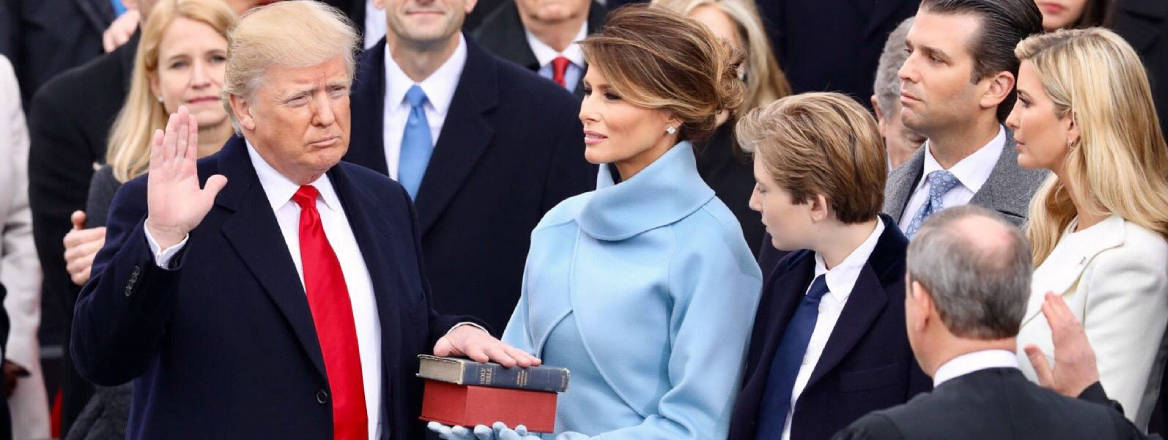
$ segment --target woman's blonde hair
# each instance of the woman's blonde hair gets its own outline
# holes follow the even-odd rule
[[[635,4],[619,8],[609,15],[607,23],[601,31],[588,37],[580,43],[590,69],[595,68],[608,80],[611,86],[626,101],[638,107],[667,110],[682,122],[678,134],[678,141],[700,141],[709,137],[717,127],[716,116],[721,111],[726,111],[733,117],[742,103],[745,85],[737,76],[737,58],[727,46],[717,41],[709,29],[696,21],[656,5]]]
[[[1080,132],[1080,140],[1070,145],[1064,164],[1063,181],[1052,175],[1037,192],[1030,205],[1027,234],[1033,245],[1034,264],[1039,265],[1047,258],[1064,231],[1077,214],[1072,196],[1093,214],[1102,216],[1116,214],[1129,221],[1168,237],[1168,150],[1159,125],[1147,77],[1140,59],[1128,43],[1114,33],[1103,28],[1073,29],[1032,36],[1020,42],[1015,51],[1019,60],[1031,62],[1041,81],[1043,89],[1053,102],[1056,117],[1070,116]]]
[[[720,10],[734,21],[745,50],[745,70],[744,79],[746,86],[743,108],[743,112],[754,109],[791,94],[791,88],[785,75],[779,65],[772,49],[754,0],[654,0],[655,3],[687,16],[700,6],[709,6]]]
[[[185,18],[207,24],[226,39],[236,20],[235,12],[223,0],[161,0],[154,6],[148,19],[144,22],[132,72],[130,89],[125,102],[114,122],[107,147],[106,161],[112,168],[114,177],[122,183],[146,172],[149,164],[150,146],[154,131],[165,127],[168,114],[163,104],[156,99],[150,89],[151,75],[157,75],[159,66],[159,46],[166,29],[178,18]]]

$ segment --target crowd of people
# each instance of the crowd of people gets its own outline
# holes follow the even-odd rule
[[[1168,109],[1168,11],[1162,0],[910,0],[826,3],[812,0],[81,0],[66,2],[0,1],[0,347],[5,399],[0,399],[0,439],[317,438],[818,440],[971,438],[1144,439],[1168,431],[1168,399],[1161,398],[1168,345],[1168,149],[1162,129]],[[419,353],[517,366],[550,365],[570,369],[573,385],[558,398],[554,433],[533,434],[522,426],[450,426],[420,421]]]

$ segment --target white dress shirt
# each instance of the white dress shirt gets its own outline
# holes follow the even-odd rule
[[[956,357],[941,365],[933,375],[934,382],[933,387],[937,388],[946,381],[981,370],[996,368],[1020,368],[1016,355],[1008,350],[992,349],[967,353]]]
[[[789,440],[792,419],[796,404],[824,350],[826,345],[863,268],[867,263],[885,227],[882,220],[878,218],[874,229],[871,234],[836,267],[828,269],[822,256],[817,252],[815,256],[815,277],[825,274],[825,281],[829,291],[820,301],[818,309],[817,319],[806,349],[803,359],[792,388],[791,399],[782,435],[782,440]],[[811,289],[809,285],[805,293]]]
[[[401,145],[405,127],[409,117],[410,106],[405,97],[411,86],[419,85],[426,95],[427,101],[423,106],[431,131],[431,138],[433,145],[437,143],[467,59],[466,39],[460,33],[458,46],[448,60],[428,77],[419,83],[410,79],[394,60],[387,43],[385,50],[385,87],[383,123],[383,141],[389,177],[396,180],[398,171]]]
[[[943,208],[948,208],[968,204],[988,179],[997,163],[1006,144],[1005,130],[1001,125],[996,136],[975,152],[958,162],[948,169],[960,182],[942,197]],[[913,218],[928,199],[930,187],[927,177],[931,172],[944,169],[936,160],[931,151],[931,142],[926,139],[923,170],[921,177],[903,212],[898,224],[902,231],[907,229]]]
[[[321,194],[316,203],[326,237],[339,261],[351,302],[361,365],[366,407],[369,423],[369,438],[373,440],[381,438],[382,424],[381,414],[382,354],[380,323],[371,278],[342,205],[326,174],[310,184]],[[271,205],[289,253],[303,285],[304,279],[299,243],[299,219],[301,208],[291,198],[300,187],[271,167],[255,150],[249,142],[247,146],[250,159],[257,173],[258,179]],[[179,243],[163,251],[145,227],[146,237],[160,267],[169,268],[170,261],[187,242],[189,235]]]
[[[363,48],[368,49],[375,45],[381,38],[385,37],[387,29],[386,26],[386,12],[374,4],[374,0],[365,0],[365,12],[364,27],[362,31],[364,43]]]
[[[581,26],[572,43],[562,52],[557,51],[541,41],[530,31],[525,31],[527,41],[540,66],[539,75],[550,80],[554,78],[554,69],[552,63],[554,59],[560,56],[567,58],[570,62],[565,72],[564,81],[564,87],[570,92],[574,92],[576,85],[584,74],[585,64],[583,54],[578,42],[587,37],[587,21],[584,21]]]

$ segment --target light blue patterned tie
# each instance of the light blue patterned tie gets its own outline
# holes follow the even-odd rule
[[[960,182],[953,174],[946,170],[938,170],[930,173],[926,178],[930,188],[928,198],[915,215],[906,229],[905,234],[908,238],[913,237],[924,221],[933,214],[939,212],[944,209],[943,200],[944,195],[960,183]]]
[[[400,151],[398,174],[398,181],[407,191],[411,199],[415,199],[433,150],[433,145],[431,131],[423,106],[427,99],[424,91],[417,85],[412,85],[406,94],[406,99],[410,105],[410,112],[403,134]]]

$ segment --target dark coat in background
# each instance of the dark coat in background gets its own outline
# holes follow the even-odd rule
[[[527,40],[526,31],[520,18],[518,8],[513,1],[506,1],[481,23],[473,34],[477,42],[495,55],[537,73],[541,67]],[[598,31],[603,27],[608,9],[598,2],[592,0],[586,21],[588,32],[593,33]],[[583,74],[572,91],[578,98],[583,99]]]
[[[1168,1],[1158,0],[1117,0],[1113,5],[1112,29],[1130,43],[1142,59],[1150,81],[1161,128],[1168,126]]]
[[[26,107],[41,86],[65,70],[81,65],[103,54],[102,34],[115,18],[113,7],[109,0],[5,0],[0,3],[0,53],[8,57],[14,66]]]
[[[545,212],[566,198],[595,188],[597,168],[584,160],[583,131],[577,115],[580,103],[557,84],[494,56],[467,38],[467,61],[415,200],[426,270],[438,312],[473,315],[486,321],[497,333],[504,329],[518,299],[531,232]],[[352,138],[346,160],[388,175],[383,138],[385,40],[364,52],[359,62],[352,94]]]
[[[33,98],[28,119],[31,145],[29,155],[29,197],[33,220],[34,239],[44,276],[43,287],[41,337],[42,345],[67,345],[73,306],[79,288],[72,283],[65,268],[63,237],[71,229],[70,214],[75,210],[85,209],[89,184],[97,163],[104,163],[109,132],[113,121],[123,105],[128,88],[139,37],[136,33],[131,40],[111,53],[63,73],[45,85]],[[92,386],[77,375],[66,349],[62,382],[62,432],[67,432],[73,420],[82,409],[92,393]]]

